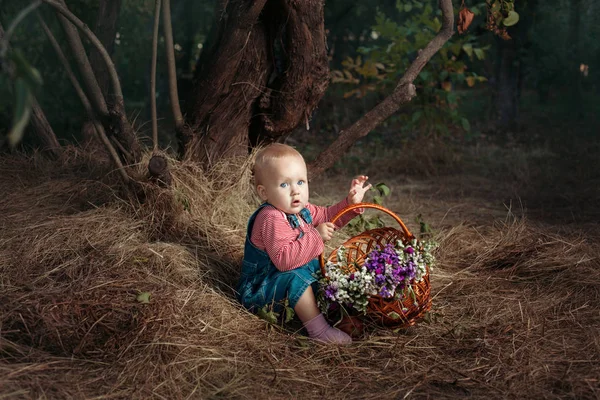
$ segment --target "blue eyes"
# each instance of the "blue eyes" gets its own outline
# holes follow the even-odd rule
[[[278,185],[282,188],[286,188],[290,185],[286,182],[285,182]],[[299,180],[297,183],[297,185],[301,186],[305,184],[306,182],[303,180]]]

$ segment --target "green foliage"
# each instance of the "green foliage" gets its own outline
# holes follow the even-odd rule
[[[415,220],[419,225],[420,227],[420,238],[428,238],[432,236],[433,234],[433,230],[429,224],[424,221],[421,214],[418,214]]]
[[[184,210],[188,212],[191,212],[191,205],[189,200],[187,196],[180,190],[175,189],[174,193],[176,201],[177,201],[182,204]]]
[[[372,44],[358,48],[360,55],[354,59],[348,58],[342,63],[343,69],[332,72],[332,82],[348,85],[348,90],[343,97],[364,97],[368,91],[388,91],[393,89],[404,72],[416,57],[419,51],[425,47],[441,29],[441,12],[437,7],[437,1],[397,0],[396,7],[401,16],[398,22],[389,18],[386,14],[379,12],[371,32]],[[456,89],[463,87],[469,88],[486,81],[485,77],[469,70],[471,65],[486,58],[490,46],[481,46],[474,35],[468,34],[463,36],[454,36],[432,59],[423,69],[415,81],[417,88],[418,96],[411,104],[411,112],[402,116],[401,123],[404,129],[411,131],[416,130],[447,133],[449,125],[459,127],[468,132],[471,128],[469,121],[458,112],[459,96]],[[484,2],[471,7],[475,15],[482,15],[485,7]]]
[[[347,225],[350,233],[354,235],[368,230],[384,227],[385,225],[380,215],[373,215],[367,218],[363,213],[350,221]],[[384,198],[390,195],[391,189],[384,183],[377,183],[376,185],[372,186],[370,190],[373,194],[373,203],[382,205]]]
[[[35,18],[28,17],[22,20],[14,31],[10,41],[12,48],[21,50],[24,59],[39,71],[45,82],[44,89],[36,92],[36,98],[58,137],[62,140],[74,138],[78,141],[82,121],[85,117],[81,104],[68,80],[66,74],[46,36]],[[152,25],[154,6],[154,0],[122,1],[112,57],[121,81],[128,114],[139,114],[136,125],[141,126],[151,117],[145,113],[148,102],[149,75],[151,55]],[[211,24],[215,2],[207,0],[180,0],[171,2],[178,77],[189,76]],[[12,125],[14,111],[16,78],[4,76],[0,88],[0,128]],[[69,10],[95,31],[99,0],[68,0]],[[167,80],[163,40],[159,44],[157,95],[160,115],[168,111]],[[53,9],[44,4],[37,10],[48,25],[68,57],[70,52]],[[0,19],[5,27],[10,24],[29,2],[18,0],[0,0]],[[88,42],[84,40],[85,48],[90,49]],[[20,113],[21,118],[27,114]],[[31,96],[22,96],[26,99]]]
[[[279,320],[283,324],[288,323],[292,320],[295,314],[294,310],[289,305],[289,301],[287,298],[279,303],[268,304],[259,309],[257,313],[257,316],[273,325],[277,325]]]
[[[150,303],[151,292],[141,292],[136,296],[136,300],[141,303],[146,304]]]
[[[31,114],[34,98],[34,94],[43,82],[40,73],[36,68],[32,67],[19,50],[12,51],[7,50],[5,55],[0,56],[0,63],[3,67],[3,73],[7,74],[14,93],[14,102],[12,124],[7,136],[10,146],[14,147],[22,140],[25,129],[27,127]]]
[[[501,28],[503,26],[507,27],[515,25],[519,20],[519,15],[514,9],[514,0],[485,0],[488,7],[488,23],[495,25],[497,28]]]

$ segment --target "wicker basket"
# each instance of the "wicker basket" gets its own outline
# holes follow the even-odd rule
[[[375,294],[370,298],[367,313],[367,317],[377,323],[391,328],[402,328],[414,325],[431,307],[432,302],[431,297],[429,266],[427,266],[427,271],[422,280],[412,285],[415,297],[407,296],[401,301],[393,299],[387,299]],[[384,212],[391,216],[400,225],[400,229],[386,227],[368,230],[347,240],[343,245],[347,250],[345,254],[348,265],[355,261],[359,266],[363,264],[368,254],[377,246],[382,247],[389,243],[395,244],[398,239],[406,243],[414,238],[400,218],[389,210],[379,205],[370,203],[359,203],[353,205],[349,205],[334,216],[330,222],[334,223],[345,214],[357,208],[373,208]],[[320,257],[321,273],[326,277],[325,265],[326,261],[322,253]],[[327,261],[337,262],[337,248],[328,256]]]

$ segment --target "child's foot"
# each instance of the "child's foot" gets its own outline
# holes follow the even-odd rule
[[[350,344],[352,341],[351,337],[347,334],[336,328],[330,326],[324,318],[323,314],[319,314],[318,316],[308,321],[304,325],[308,332],[310,337],[314,340],[322,343],[333,344]]]

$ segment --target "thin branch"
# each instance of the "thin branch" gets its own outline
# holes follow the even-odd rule
[[[309,167],[310,177],[313,178],[321,174],[330,167],[359,139],[365,136],[380,123],[399,110],[401,105],[410,101],[417,94],[413,82],[422,69],[450,38],[453,34],[454,17],[452,4],[452,0],[439,0],[439,6],[442,12],[442,27],[440,31],[418,55],[408,68],[396,87],[390,95],[347,129],[341,131],[337,139],[318,155]]]
[[[66,17],[61,14],[57,14],[78,69],[88,97],[91,101],[91,103],[97,113],[103,117],[108,116],[108,110],[106,102],[93,70],[85,49],[77,29]],[[64,0],[58,0],[65,9],[69,9]]]
[[[140,155],[139,143],[138,145],[132,128],[125,114],[123,94],[117,72],[113,62],[110,56],[100,41],[92,31],[78,18],[74,14],[64,7],[56,0],[42,0],[47,4],[51,6],[64,16],[70,20],[75,26],[81,30],[91,43],[98,51],[107,66],[113,92],[114,105],[111,114],[115,116],[118,122],[120,131],[119,138],[124,141],[134,157],[127,160],[134,163]]]
[[[0,41],[0,56],[3,57],[6,53],[8,49],[10,39],[14,31],[18,25],[27,15],[33,11],[42,4],[42,0],[36,0],[26,7],[19,12],[15,18],[14,18],[6,31]]]
[[[180,107],[177,87],[176,64],[175,66],[174,50],[172,28],[170,6],[170,0],[163,0],[162,4],[163,12],[163,27],[165,39],[165,46],[168,70],[169,90],[170,101],[172,109],[176,130],[181,131],[184,121]]]
[[[154,151],[158,150],[158,132],[156,98],[156,80],[157,58],[158,36],[160,14],[161,0],[155,0],[155,10],[153,31],[152,52],[150,83],[150,96],[151,108],[152,130],[152,134]]]
[[[115,46],[115,40],[118,28],[118,19],[122,4],[122,0],[99,0],[99,6],[96,23],[93,30],[98,38],[109,54],[113,55],[113,50]],[[100,55],[96,49],[92,47],[89,51],[89,58],[97,80],[105,99],[110,106],[111,101],[110,96],[110,78],[108,75],[107,69]]]
[[[411,64],[399,82],[398,87],[414,81],[424,67],[429,61],[443,46],[451,37],[454,33],[454,14],[451,0],[439,0],[439,6],[442,12],[442,28],[437,34],[418,55],[416,59]]]
[[[123,96],[121,87],[117,72],[113,62],[110,56],[100,41],[87,25],[74,15],[71,11],[66,8],[57,0],[43,0],[43,2],[53,7],[61,14],[65,17],[79,29],[81,30],[91,43],[98,50],[109,69],[109,73],[111,78],[111,82],[114,95],[119,99],[123,99]]]
[[[107,149],[116,165],[121,176],[126,183],[129,183],[130,179],[125,171],[120,159],[115,149],[110,142],[106,134],[102,125],[98,120],[95,115],[90,102],[78,81],[66,58],[54,36],[42,18],[38,15],[38,19],[51,44],[55,51],[66,72],[69,79],[74,87],[75,91],[81,102],[100,139]]]

